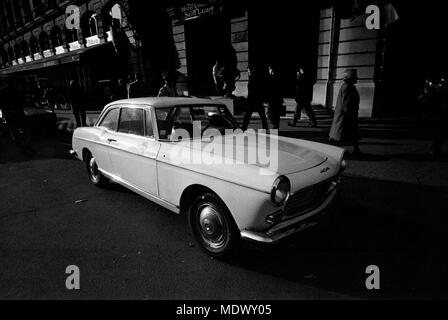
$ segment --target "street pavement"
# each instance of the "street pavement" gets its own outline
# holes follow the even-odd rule
[[[13,299],[89,299],[93,298],[116,299],[335,299],[446,298],[447,266],[448,160],[430,158],[427,153],[430,141],[426,139],[404,139],[391,135],[387,138],[381,135],[363,139],[361,148],[365,155],[359,158],[348,157],[348,167],[340,195],[335,204],[330,222],[320,227],[306,231],[274,247],[266,247],[246,243],[235,257],[223,261],[210,258],[199,250],[188,230],[186,217],[175,215],[147,200],[114,184],[102,190],[89,184],[84,164],[69,157],[71,135],[60,130],[55,136],[37,135],[32,139],[36,155],[23,155],[8,138],[0,136],[0,298]],[[325,142],[327,134],[324,129],[310,131],[304,121],[298,129],[286,129],[286,119],[282,123],[283,135]],[[78,265],[81,272],[81,291],[68,291],[65,286],[67,265]],[[381,269],[381,290],[369,291],[365,288],[366,268],[375,264]]]

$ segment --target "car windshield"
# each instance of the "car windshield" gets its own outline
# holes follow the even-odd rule
[[[160,140],[166,140],[173,141],[175,137],[182,137],[182,139],[201,138],[204,133],[209,129],[213,129],[217,130],[224,135],[227,129],[235,130],[239,128],[238,124],[230,113],[226,107],[218,105],[194,105],[190,106],[179,106],[155,109]]]

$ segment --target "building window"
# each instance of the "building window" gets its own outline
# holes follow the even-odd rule
[[[96,14],[90,11],[87,11],[81,19],[81,27],[83,34],[84,38],[88,38],[94,36],[98,34],[97,22],[96,18]]]
[[[30,50],[31,54],[35,55],[38,51],[38,43],[36,38],[35,37],[31,37],[30,42]]]
[[[25,55],[25,57],[30,55],[29,47],[27,42],[26,41],[22,41],[21,44],[21,50],[24,57]]]
[[[65,38],[67,43],[71,43],[77,41],[78,41],[78,33],[76,29],[69,29],[65,28],[64,30],[65,34]]]
[[[11,6],[7,4],[6,9],[6,13],[10,31],[14,30],[14,26],[13,15],[12,11]]]
[[[31,21],[32,20],[32,16],[30,4],[29,0],[21,0],[21,4],[23,9],[24,15],[24,22],[27,23]]]
[[[13,1],[14,5],[13,3],[14,12],[16,20],[16,26],[19,27],[23,25],[23,21],[21,9],[21,2],[17,1]]]
[[[7,51],[3,48],[1,48],[0,50],[1,54],[0,52],[3,67],[5,67],[9,66],[9,59]]]
[[[43,0],[33,0],[33,6],[36,18],[37,17],[42,16],[44,13],[44,7],[42,1]]]
[[[16,58],[18,59],[22,57],[22,54],[21,49],[19,45],[20,44],[16,44],[14,47],[14,53]]]
[[[97,25],[96,15],[92,15],[89,20],[90,36],[93,36],[98,34]]]
[[[115,25],[119,25],[121,27],[125,27],[127,19],[126,18],[124,12],[119,4],[115,4],[110,10],[107,10],[103,11],[103,21],[104,21],[103,25],[106,32],[111,31],[111,26]]]
[[[60,28],[56,26],[51,30],[51,40],[54,48],[61,46],[63,43],[61,32]]]
[[[12,47],[9,47],[8,50],[9,61],[11,61],[11,62],[15,60],[15,55],[14,51]]]
[[[50,49],[49,42],[48,34],[46,32],[42,32],[40,36],[39,37],[39,41],[40,47],[42,51],[46,51],[46,50]]]

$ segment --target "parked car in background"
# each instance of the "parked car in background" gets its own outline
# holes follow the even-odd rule
[[[256,133],[243,133],[225,105],[212,100],[189,98],[140,98],[113,102],[105,107],[94,127],[79,128],[74,132],[72,154],[85,163],[90,181],[100,187],[111,181],[118,183],[176,213],[187,214],[191,230],[197,242],[209,255],[217,257],[225,256],[237,248],[241,239],[264,243],[275,243],[302,230],[316,225],[328,211],[336,195],[345,166],[343,149],[313,142]],[[226,146],[241,137],[246,151],[278,155],[278,165],[274,168],[258,162],[252,162],[243,154],[225,154]],[[203,159],[206,151],[213,143],[223,148],[214,148],[214,162],[200,163],[185,161],[190,155],[193,159]],[[222,140],[216,140],[208,135],[209,130],[224,135]],[[188,138],[178,132],[188,133],[198,132],[198,125],[200,136]]]
[[[57,120],[56,114],[50,110],[46,108],[35,106],[28,106],[24,108],[26,120],[30,130],[34,132],[51,132],[56,130]],[[0,130],[4,133],[8,131],[8,125],[7,120],[0,105]]]

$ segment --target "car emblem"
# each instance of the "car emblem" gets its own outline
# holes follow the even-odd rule
[[[330,171],[330,168],[328,167],[324,168],[319,172],[322,174],[326,173],[326,172]]]

